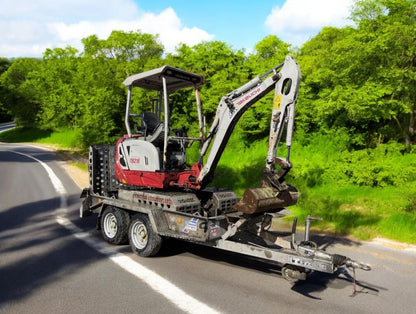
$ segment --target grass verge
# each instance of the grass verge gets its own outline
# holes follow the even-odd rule
[[[80,146],[80,131],[75,129],[69,130],[63,129],[56,131],[44,130],[36,128],[24,128],[18,127],[7,131],[0,133],[0,141],[7,142],[32,142],[37,143],[50,144],[58,148],[66,149],[71,150],[77,150],[76,148]]]
[[[79,161],[80,159],[87,158],[87,153],[78,148],[80,143],[79,141],[80,135],[79,130],[67,130],[63,129],[56,131],[52,131],[35,128],[22,128],[19,127],[0,133],[0,142],[19,143],[36,143],[45,145],[56,150],[58,154],[62,159],[66,160],[75,166],[83,170],[87,170],[89,168],[86,164]]]
[[[299,142],[295,143],[292,154],[293,168],[285,180],[296,186],[300,192],[299,203],[289,208],[294,214],[287,218],[291,220],[297,216],[301,225],[309,214],[315,216],[322,217],[324,221],[315,221],[313,225],[314,229],[340,235],[350,235],[362,240],[369,240],[376,237],[382,237],[416,245],[416,175],[416,156],[414,148],[395,143],[380,146],[371,150],[347,151],[339,138],[318,137],[308,145],[299,147]],[[233,189],[240,197],[246,188],[259,186],[267,150],[267,141],[252,142],[249,147],[245,147],[237,137],[232,136],[215,173],[215,178],[212,185]],[[278,155],[285,156],[284,148]]]

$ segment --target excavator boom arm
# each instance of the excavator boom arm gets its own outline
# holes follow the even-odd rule
[[[275,93],[271,121],[269,143],[266,165],[270,169],[274,167],[274,158],[279,144],[283,129],[286,123],[288,124],[287,137],[287,146],[290,147],[293,130],[294,111],[300,79],[300,70],[298,65],[292,57],[287,56],[284,63],[271,70],[262,76],[255,78],[243,86],[235,90],[222,98],[218,106],[214,121],[202,146],[200,154],[200,164],[211,144],[210,151],[206,161],[199,175],[198,180],[201,186],[205,186],[211,182],[213,177],[214,172],[222,153],[236,124],[244,112],[273,89],[275,89]]]

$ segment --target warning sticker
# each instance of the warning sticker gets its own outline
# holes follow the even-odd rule
[[[198,220],[200,219],[196,218],[192,218],[191,220],[187,221],[185,226],[183,230],[184,233],[189,233],[191,231],[197,231]]]
[[[279,110],[280,108],[282,95],[278,94],[276,94],[274,98],[273,107],[274,110]]]

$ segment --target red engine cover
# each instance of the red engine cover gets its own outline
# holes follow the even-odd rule
[[[193,164],[191,168],[181,171],[141,171],[124,169],[120,162],[119,145],[128,137],[127,135],[118,140],[116,147],[115,166],[115,175],[117,180],[122,183],[127,185],[150,188],[165,189],[171,187],[196,189],[197,190],[201,189],[201,185],[197,182],[202,166],[201,164],[197,163]]]

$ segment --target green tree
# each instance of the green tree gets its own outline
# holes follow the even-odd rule
[[[120,80],[116,79],[118,73],[113,71],[113,62],[104,57],[94,57],[84,56],[79,64],[78,71],[75,76],[81,106],[82,114],[79,121],[81,127],[82,141],[86,147],[92,144],[107,144],[113,140],[112,137],[121,135],[123,126],[122,117],[124,112],[125,98],[125,92]]]
[[[113,72],[119,72],[118,80],[122,80],[126,77],[143,71],[149,64],[153,64],[154,60],[160,60],[164,50],[164,48],[159,42],[158,36],[139,32],[133,32],[113,31],[107,39],[98,39],[96,34],[83,39],[85,56],[95,58],[102,57],[108,60],[114,60],[111,63]]]
[[[78,122],[82,114],[78,85],[75,76],[78,70],[78,65],[80,61],[77,50],[71,47],[48,49],[44,52],[40,70],[30,75],[30,80],[33,85],[41,106],[39,115],[41,127],[50,129],[69,128],[75,128],[80,127]]]
[[[332,95],[338,85],[341,89],[355,82],[341,73],[350,67],[352,63],[359,62],[356,60],[347,58],[342,62],[336,59],[344,54],[348,53],[352,45],[344,38],[350,38],[355,29],[349,27],[340,29],[332,27],[324,27],[320,33],[302,46],[298,60],[302,73],[301,85],[298,98],[297,113],[296,121],[298,133],[305,135],[324,130],[335,128],[345,127],[348,123],[349,119],[343,105],[338,101],[338,97]]]
[[[40,103],[34,87],[30,79],[30,75],[40,69],[41,65],[41,61],[33,58],[21,58],[13,61],[6,71],[1,74],[0,79],[0,85],[2,92],[1,104],[14,119],[17,124],[21,126],[32,126],[36,124],[37,120],[37,116],[40,109]]]
[[[393,125],[386,127],[380,132],[382,136],[387,136],[402,140],[407,144],[413,144],[416,140],[416,41],[416,0],[366,0],[357,2],[352,12],[352,19],[357,23],[360,34],[360,38],[364,43],[366,48],[361,56],[366,62],[367,68],[371,69],[371,80],[377,82],[379,86],[377,101],[387,108],[385,112],[389,121],[394,121]],[[396,135],[391,135],[393,128],[401,130]]]
[[[298,122],[306,131],[323,130],[336,130],[343,129],[350,133],[352,145],[360,147],[369,146],[392,139],[401,140],[407,143],[414,143],[415,139],[415,63],[415,2],[404,0],[357,0],[351,16],[356,23],[356,28],[348,27],[341,29],[327,27],[323,29],[319,35],[304,44],[300,52],[300,60],[303,76]]]
[[[107,39],[101,40],[94,35],[83,39],[84,53],[75,76],[83,114],[81,120],[83,141],[85,145],[112,142],[124,132],[124,111],[126,90],[122,83],[126,77],[161,65],[161,58],[163,51],[163,47],[158,41],[158,36],[137,32],[131,32],[113,31]]]
[[[247,63],[251,70],[255,75],[261,75],[283,62],[286,56],[291,53],[290,49],[290,45],[282,41],[274,35],[269,35],[264,38],[259,42],[255,46],[255,52],[249,56]]]
[[[12,120],[12,117],[9,112],[6,108],[3,103],[5,98],[7,94],[7,92],[4,87],[3,88],[0,84],[0,122],[7,122]],[[0,58],[0,75],[6,71],[8,71],[7,70],[11,64],[11,63],[8,59],[4,58]]]
[[[221,97],[229,93],[240,86],[247,78],[248,74],[244,64],[245,58],[243,51],[233,51],[231,47],[225,43],[216,41],[204,42],[191,47],[183,44],[177,50],[175,54],[168,54],[165,60],[166,63],[179,68],[202,75],[204,78],[204,83],[200,89],[200,96],[203,107],[208,123],[212,122]],[[198,121],[194,97],[191,91],[181,91],[173,95],[173,101],[179,105],[172,108],[172,119],[175,124],[185,126],[193,130],[197,130],[196,126]]]

